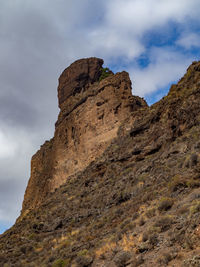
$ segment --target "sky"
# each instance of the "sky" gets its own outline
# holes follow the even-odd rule
[[[57,93],[58,77],[67,66],[77,59],[94,56],[104,58],[104,65],[116,72],[124,70],[128,71],[132,80],[133,94],[146,98],[149,105],[157,101],[167,94],[171,84],[178,81],[192,62],[200,59],[200,9],[199,0],[50,0],[0,0],[0,233],[10,227],[19,215],[25,190],[30,174],[30,163],[31,157],[40,147],[47,140],[53,136],[55,123],[58,115]]]

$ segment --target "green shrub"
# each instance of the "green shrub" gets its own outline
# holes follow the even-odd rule
[[[35,233],[31,233],[28,237],[29,240],[34,240],[36,236],[36,234]]]
[[[123,267],[127,265],[127,263],[131,258],[131,253],[128,251],[122,251],[117,254],[116,255],[114,258],[114,263],[115,261],[116,266],[121,267]]]
[[[170,209],[173,205],[174,203],[173,199],[169,198],[162,198],[158,206],[158,210],[161,211],[166,211]]]
[[[88,254],[88,250],[86,249],[82,249],[84,250],[79,251],[77,255],[80,256],[86,256]]]
[[[187,181],[186,184],[189,188],[195,188],[200,186],[200,182],[199,181],[194,179],[191,179]]]
[[[53,265],[51,266],[54,267],[64,267],[68,266],[69,262],[69,260],[57,259],[59,260],[54,261]]]
[[[200,212],[200,201],[197,202],[197,203],[192,206],[191,206],[190,210],[190,214],[192,215],[196,213]]]
[[[181,207],[176,211],[177,216],[178,215],[182,215],[188,213],[188,207],[189,206],[185,205]]]
[[[159,217],[156,221],[154,225],[155,227],[159,227],[161,230],[161,232],[167,231],[171,226],[171,225],[173,222],[172,218],[169,216],[161,216],[163,217]]]
[[[100,75],[99,81],[100,81],[106,78],[112,74],[112,72],[108,69],[110,68],[105,67],[107,68],[102,68],[101,73],[101,77]]]
[[[146,218],[151,218],[155,216],[156,215],[156,211],[155,208],[152,208],[148,209],[145,215],[148,217]]]
[[[187,188],[186,181],[183,177],[178,174],[176,175],[172,178],[171,182],[168,183],[168,185],[169,191],[174,192],[178,190],[180,188]]]
[[[158,234],[156,233],[151,233],[150,235],[149,233],[148,241],[149,239],[149,244],[153,246],[155,246],[158,242]]]
[[[195,255],[197,256],[193,256],[192,258],[189,258],[183,261],[183,265],[181,266],[188,267],[192,266],[196,267],[200,266],[200,256],[199,255]]]
[[[168,265],[169,262],[173,259],[172,255],[168,252],[169,253],[166,252],[164,253],[163,254],[159,259],[158,257],[158,262],[161,266],[166,265],[164,266]]]
[[[79,256],[75,259],[77,267],[90,266],[92,262],[93,261],[91,257],[83,256]]]
[[[138,223],[140,225],[138,226],[143,226],[145,223],[145,221],[143,217],[141,217]]]

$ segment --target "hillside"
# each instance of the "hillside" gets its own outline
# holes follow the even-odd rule
[[[131,83],[127,72],[114,74],[110,71],[105,75],[102,66],[104,61],[94,58],[77,61],[65,70],[59,79],[58,94],[60,111],[53,139],[46,142],[32,158],[31,175],[26,191],[21,215],[13,227],[0,236],[0,266],[50,266],[55,267],[64,266],[119,267],[179,266],[183,267],[200,266],[200,138],[200,62],[193,62],[177,85],[172,85],[168,95],[149,108],[143,99],[131,95]]]

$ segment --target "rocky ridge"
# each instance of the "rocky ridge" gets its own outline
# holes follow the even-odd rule
[[[142,99],[129,95],[130,83],[127,73],[112,74],[100,82],[92,80],[88,85],[84,83],[84,89],[73,95],[66,93],[67,99],[60,103],[61,111],[59,116],[53,141],[47,142],[38,153],[45,156],[46,165],[41,164],[42,171],[38,170],[45,181],[58,179],[52,175],[50,179],[46,179],[46,174],[54,163],[54,157],[49,152],[57,141],[60,147],[66,139],[62,136],[58,139],[56,133],[64,133],[65,121],[72,100],[67,104],[68,97],[78,97],[92,92],[96,95],[86,99],[95,99],[92,114],[95,114],[98,94],[95,88],[100,89],[105,84],[112,84],[107,86],[113,94],[115,100],[120,99],[121,106],[117,113],[109,111],[110,106],[103,110],[112,113],[106,123],[110,123],[118,129],[98,155],[92,160],[87,162],[83,168],[68,175],[56,186],[57,190],[48,188],[42,200],[35,203],[33,199],[25,200],[24,212],[13,227],[0,237],[0,262],[2,266],[81,266],[132,267],[169,266],[180,267],[200,266],[200,155],[200,143],[199,139],[200,125],[200,62],[194,62],[177,85],[172,85],[168,95],[149,108]],[[35,188],[46,186],[35,176],[30,177],[36,179]],[[123,85],[129,84],[127,91]],[[107,129],[104,124],[103,131]],[[125,98],[122,97],[125,90]],[[85,111],[87,108],[81,105]]]

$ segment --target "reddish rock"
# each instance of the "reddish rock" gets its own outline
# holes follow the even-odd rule
[[[31,169],[31,177],[26,191],[22,215],[17,220],[13,227],[0,236],[0,266],[89,266],[93,267],[104,266],[114,267],[119,266],[200,266],[200,242],[199,233],[200,211],[200,143],[199,139],[200,127],[200,62],[194,62],[177,85],[172,86],[168,95],[149,108],[141,98],[131,96],[131,84],[128,74],[124,72],[112,75],[101,82],[97,81],[80,92],[70,96],[63,102],[57,123],[54,138],[46,142],[32,158]]]
[[[113,74],[99,82],[99,79],[102,68],[103,60],[95,58],[79,60],[70,65],[61,75],[59,79],[58,92],[59,103],[61,110],[56,123],[54,138],[50,141],[45,143],[37,153],[33,156],[31,164],[31,176],[25,194],[22,213],[39,205],[48,193],[53,191],[65,182],[69,176],[74,174],[84,169],[93,161],[101,155],[115,137],[122,122],[129,117],[131,112],[143,107],[147,107],[146,102],[139,97],[132,96],[131,89],[131,82],[127,72],[118,73],[114,75]]]
[[[61,105],[68,97],[76,95],[76,94],[81,92],[81,90],[85,90],[93,83],[99,80],[101,73],[103,62],[103,60],[98,58],[85,58],[87,59],[82,59],[78,60],[73,63],[67,68],[64,70],[59,79],[58,94],[59,107],[61,107]]]

